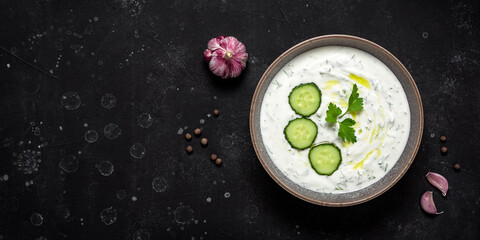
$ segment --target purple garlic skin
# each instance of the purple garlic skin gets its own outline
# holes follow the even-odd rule
[[[443,196],[445,197],[447,193],[448,189],[448,182],[446,179],[446,178],[439,174],[432,172],[428,172],[425,177],[427,178],[428,182],[430,182],[430,183],[441,191]]]
[[[433,214],[438,215],[443,213],[443,211],[441,212],[437,212],[437,210],[435,204],[433,200],[433,192],[431,191],[426,191],[422,196],[420,202],[422,209],[426,212],[430,214]]]
[[[212,72],[214,74],[222,78],[222,79],[238,77],[245,68],[248,56],[246,49],[244,44],[240,42],[237,38],[230,36],[228,37],[221,36],[211,39],[208,43],[208,48],[204,51],[203,55],[205,60],[209,63],[209,68]]]

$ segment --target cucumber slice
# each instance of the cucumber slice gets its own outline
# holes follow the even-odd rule
[[[312,120],[305,118],[298,118],[290,121],[287,125],[284,130],[284,132],[286,139],[292,147],[300,150],[303,149],[309,148],[313,143],[316,138],[318,130],[317,126]]]
[[[307,83],[305,84],[301,84],[295,87],[291,92],[289,96],[289,103],[292,108],[297,114],[307,117],[313,114],[317,111],[320,106],[321,102],[321,92],[317,85],[313,83]]]
[[[309,160],[312,167],[318,174],[323,175],[330,175],[334,173],[338,168],[342,160],[341,152],[339,148],[333,144],[329,143],[324,143],[326,144],[321,144],[317,145],[310,149],[309,156]]]

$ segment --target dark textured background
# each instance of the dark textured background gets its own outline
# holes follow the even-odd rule
[[[480,235],[479,206],[480,199],[479,128],[480,3],[476,1],[295,1],[277,0],[255,1],[200,1],[100,0],[83,1],[13,0],[0,2],[0,239],[109,239],[333,239],[337,238],[394,239],[478,239]],[[425,129],[420,150],[410,169],[399,183],[380,197],[361,205],[347,208],[329,208],[312,205],[295,198],[275,184],[258,162],[250,140],[248,121],[251,98],[259,78],[271,62],[286,49],[308,38],[331,33],[351,34],[369,39],[385,47],[401,60],[414,77],[423,99],[425,114]],[[249,56],[247,71],[236,80],[226,81],[214,77],[203,62],[202,53],[209,39],[219,35],[236,36],[246,45]],[[445,199],[423,177],[429,170],[445,175],[451,185],[448,195]],[[201,148],[198,139],[193,140],[194,153],[188,156],[184,150],[187,144],[180,129],[187,133],[200,126],[210,143],[207,148]],[[433,190],[437,208],[446,212],[434,218],[420,210],[419,198],[427,190]],[[77,92],[82,104],[77,110],[66,110],[60,102],[65,92]],[[106,124],[117,123],[122,132],[118,138],[109,141],[102,132]],[[28,174],[13,164],[22,161],[39,159],[38,170]],[[101,212],[109,206],[117,211],[116,221],[108,226],[101,221]],[[140,160],[129,155],[130,146],[137,142],[146,146],[146,155]],[[60,162],[70,160],[74,155],[78,161],[78,170],[68,173],[59,167]],[[116,96],[116,106],[107,110],[101,106],[101,99],[107,92]],[[100,175],[98,167],[104,160],[113,163],[114,171],[109,177]],[[142,113],[150,113],[154,123],[148,128],[140,127],[136,118]],[[152,180],[156,177],[164,178],[167,188],[162,192],[153,191]],[[218,168],[207,159],[213,151],[224,159],[224,165]],[[98,132],[98,140],[93,143],[85,142],[84,135],[88,129]],[[33,226],[30,219],[34,212],[43,215],[43,225]],[[216,107],[221,110],[220,118],[208,117]],[[444,156],[439,153],[442,146],[448,146],[449,152]],[[463,171],[455,172],[451,166],[460,163]],[[119,190],[125,190],[126,198],[116,198]],[[440,135],[448,136],[446,144],[439,141]],[[42,154],[32,157],[28,151]]]

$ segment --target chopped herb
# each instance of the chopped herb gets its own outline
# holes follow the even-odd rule
[[[350,118],[348,118],[339,123],[339,129],[338,136],[343,140],[341,141],[346,142],[348,141],[352,143],[355,143],[357,140],[355,135],[355,131],[352,126],[355,125],[356,122],[352,119]]]
[[[358,89],[357,85],[355,84],[354,84],[352,92],[349,98],[347,110],[340,116],[340,118],[344,116],[347,112],[352,112],[361,111],[363,108],[363,98],[359,98]]]
[[[332,103],[330,103],[326,112],[327,115],[325,120],[330,123],[335,123],[337,122],[337,118],[342,112],[342,110],[334,104]]]
[[[344,119],[341,123],[336,119],[343,117],[346,113],[351,112],[355,112],[363,110],[363,98],[360,98],[358,92],[358,88],[356,84],[354,84],[352,92],[349,98],[347,110],[342,114],[342,110],[339,107],[332,103],[330,103],[326,112],[326,116],[325,120],[328,122],[333,124],[338,122],[339,124],[339,130],[338,135],[342,140],[343,142],[347,142],[355,143],[356,141],[355,131],[352,126],[356,123],[353,119],[349,118]]]

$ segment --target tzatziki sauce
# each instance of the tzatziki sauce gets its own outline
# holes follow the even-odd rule
[[[370,54],[358,49],[340,46],[328,46],[314,49],[306,52],[289,61],[275,76],[268,87],[261,106],[260,121],[261,134],[264,145],[270,157],[274,163],[289,179],[303,187],[318,192],[335,194],[355,191],[367,187],[385,176],[394,165],[403,152],[409,135],[410,125],[410,112],[408,102],[402,86],[391,70],[382,62]],[[293,88],[300,84],[314,82],[322,92],[320,109],[308,118],[314,121],[318,127],[318,133],[314,145],[327,142],[334,143],[341,151],[342,161],[338,169],[330,176],[317,174],[310,164],[308,157],[309,149],[299,150],[292,148],[284,136],[284,129],[290,120],[302,117],[294,113],[289,104],[288,97]],[[326,123],[325,118],[329,103],[332,102],[342,109],[342,114],[348,107],[348,100],[354,84],[357,84],[359,96],[364,99],[364,107],[361,111],[347,114],[338,120],[339,122],[346,118],[351,118],[356,121],[354,127],[357,143],[344,143],[338,135],[338,123],[334,124]]]

